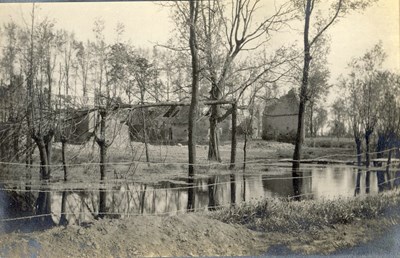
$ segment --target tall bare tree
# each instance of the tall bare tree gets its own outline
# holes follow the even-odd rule
[[[188,199],[187,210],[194,210],[194,204],[195,198],[193,185],[194,183],[194,176],[196,172],[196,123],[198,104],[199,78],[199,73],[200,73],[197,37],[197,26],[199,11],[199,7],[200,1],[190,0],[188,5],[190,6],[188,23],[189,29],[189,43],[191,58],[192,75],[191,92],[191,102],[189,111],[188,138],[188,159],[189,165],[188,170],[189,182],[188,195]]]
[[[210,100],[219,100],[226,97],[226,85],[232,73],[240,72],[240,69],[250,70],[251,66],[246,68],[238,66],[239,70],[235,70],[235,61],[241,52],[253,52],[272,38],[271,34],[284,26],[286,22],[292,18],[292,11],[287,4],[280,5],[268,16],[257,23],[254,20],[261,1],[243,0],[232,1],[229,7],[220,1],[215,1],[209,0],[201,10],[201,21],[202,29],[200,34],[202,47],[204,55],[204,75],[211,85],[210,94]],[[221,111],[219,105],[212,105],[210,115],[210,133],[208,159],[213,160],[220,161],[218,133],[217,127],[225,116]],[[261,69],[251,76],[254,82],[260,78],[265,73],[272,68],[264,64]],[[249,83],[245,83],[242,88],[248,87]]]
[[[365,141],[365,162],[367,170],[366,179],[367,187],[366,189],[369,193],[370,172],[369,174],[370,158],[370,142],[378,121],[379,104],[382,100],[383,85],[381,79],[379,71],[386,56],[384,52],[381,44],[377,44],[360,58],[353,58],[349,65],[351,72],[348,79],[344,81],[344,84],[347,88],[349,92],[351,115],[353,125],[353,129],[357,150],[357,154],[361,159],[361,149],[362,137]]]
[[[330,27],[341,18],[342,18],[352,10],[363,10],[376,0],[332,0],[329,4],[316,0],[293,0],[294,5],[298,8],[304,21],[303,42],[303,51],[304,49],[302,76],[300,91],[300,96],[298,120],[298,125],[296,137],[292,168],[294,174],[299,170],[301,157],[301,150],[304,139],[303,135],[304,127],[304,115],[308,96],[310,65],[313,58],[312,53],[314,48],[317,43]],[[319,10],[322,12],[319,13],[328,13],[326,17],[322,15],[316,15],[314,23],[311,16]],[[322,6],[329,6],[330,3],[330,10],[321,10]]]
[[[269,56],[259,53],[255,54],[265,43],[271,41],[272,33],[281,29],[293,16],[292,9],[288,3],[272,7],[264,19],[256,19],[260,4],[260,0],[236,0],[229,3],[213,0],[199,2],[199,18],[197,30],[199,57],[201,76],[201,92],[206,92],[208,96],[200,96],[214,101],[243,96],[243,92],[253,83],[260,79],[262,75],[269,72],[283,64],[283,49],[278,49],[276,54]],[[219,105],[210,105],[210,124],[208,160],[221,161],[219,150],[218,124],[228,117],[227,112],[223,112]],[[182,38],[189,34],[185,33],[182,20],[187,7],[184,3],[177,3],[177,14],[174,18],[178,28],[182,28],[178,34]],[[230,81],[238,72],[246,75],[244,80],[237,84],[234,89],[228,85],[235,85]],[[186,47],[169,47],[179,51],[187,51]],[[227,111],[232,113],[232,108]],[[257,58],[261,56],[267,58]],[[275,77],[279,77],[276,72]]]

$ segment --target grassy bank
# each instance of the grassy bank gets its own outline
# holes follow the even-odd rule
[[[399,214],[400,194],[399,190],[383,193],[377,195],[361,196],[353,198],[345,198],[333,200],[308,200],[302,201],[274,200],[272,199],[264,200],[254,204],[244,204],[212,213],[210,216],[224,222],[244,225],[253,230],[269,232],[280,232],[284,233],[317,230],[341,224],[350,224],[356,221],[395,217],[397,218]]]

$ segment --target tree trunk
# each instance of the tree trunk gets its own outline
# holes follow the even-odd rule
[[[100,184],[102,185],[100,188],[99,217],[104,217],[104,213],[106,212],[106,192],[104,188],[104,184],[105,184],[107,179],[106,176],[106,163],[107,151],[107,147],[104,143],[99,145],[100,151],[100,168],[101,180]]]
[[[146,119],[145,115],[144,110],[145,109],[141,108],[142,117],[143,129],[143,139],[145,146],[145,153],[147,165],[150,166],[149,153],[148,148],[147,131],[147,126]],[[142,98],[142,104],[144,104],[143,100]]]
[[[68,168],[66,165],[66,154],[65,156],[66,150],[66,138],[64,137],[63,136],[61,140],[62,146],[61,152],[62,156],[62,160],[64,175],[64,182],[68,181]],[[61,213],[60,221],[59,224],[62,225],[67,225],[68,223],[65,212],[66,212],[66,204],[67,192],[65,189],[62,194]]]
[[[19,143],[21,127],[20,125],[16,125],[15,131],[14,129],[12,135],[13,141],[12,139],[13,145],[13,154],[14,160],[18,162],[20,158],[19,157]],[[17,121],[16,119],[15,122]]]
[[[43,139],[39,138],[35,138],[35,141],[37,145],[39,151],[40,161],[41,166],[40,169],[40,179],[42,180],[46,180],[50,179],[49,169],[48,162],[49,160],[47,156],[48,153],[46,149],[46,146]]]
[[[310,135],[313,139],[314,137],[314,132],[315,134],[313,124],[313,117],[314,105],[311,100],[310,105],[310,110],[309,108],[310,113],[310,117],[309,115],[310,120],[309,122],[310,124],[309,125]]]
[[[295,147],[293,157],[292,169],[292,173],[295,174],[300,169],[301,152],[303,141],[304,121],[304,117],[305,107],[307,99],[308,84],[310,61],[311,63],[310,47],[308,35],[309,34],[310,18],[312,10],[311,9],[311,2],[312,1],[308,0],[306,5],[305,16],[304,39],[304,64],[303,69],[302,82],[300,92],[300,98],[298,120],[298,124],[296,137],[295,142]]]
[[[315,147],[315,144],[316,132],[314,127],[313,118],[314,109],[314,105],[313,101],[311,102],[310,103],[310,134],[312,141],[312,147]]]
[[[64,181],[68,181],[68,168],[66,164],[66,146],[67,148],[66,138],[63,137],[63,139],[61,139],[62,147],[61,152],[62,156],[62,160],[64,175]]]
[[[28,133],[26,136],[26,142],[25,159],[27,171],[26,172],[26,177],[27,185],[31,182],[32,176],[32,166],[31,166],[33,162],[32,155],[32,150],[31,150],[33,146],[32,141],[32,139]],[[26,189],[27,191],[31,190],[31,187],[26,185]]]
[[[50,179],[51,172],[51,168],[50,166],[52,163],[52,143],[53,133],[50,131],[44,138],[46,154],[47,159],[47,163],[49,166],[47,170],[48,175],[48,179]]]
[[[218,111],[218,105],[212,105],[211,108],[210,122],[209,143],[208,160],[221,162],[221,159],[219,149],[219,142],[218,125],[218,121],[217,121],[219,116]]]
[[[357,168],[358,166],[357,173],[356,181],[355,194],[354,193],[355,197],[357,195],[360,193],[360,189],[361,171],[362,160],[361,153],[361,140],[359,137],[355,136],[356,149],[357,157]]]
[[[232,119],[231,144],[231,152],[230,165],[229,169],[231,169],[231,170],[235,168],[236,155],[237,141],[236,135],[237,125],[237,105],[236,103],[232,105],[233,110],[232,115]]]
[[[389,190],[392,188],[390,172],[390,168],[392,156],[392,146],[390,146],[391,150],[390,148],[388,155],[388,158],[385,171],[386,172],[387,186]]]
[[[247,141],[248,143],[247,136],[248,138],[247,133],[248,132],[245,132],[244,139],[243,154],[243,172],[244,172],[246,168],[247,152]]]
[[[365,166],[366,164],[366,193],[369,193],[370,191],[370,173],[369,169],[370,165],[370,137],[372,133],[372,131],[368,130],[366,130],[365,137],[366,147],[366,151],[365,155],[366,159]]]
[[[189,44],[191,56],[192,77],[191,90],[191,102],[189,110],[188,133],[188,159],[189,163],[188,170],[188,196],[187,211],[193,211],[195,207],[194,182],[194,176],[196,171],[195,167],[196,159],[196,123],[198,103],[199,79],[199,65],[197,45],[196,32],[196,26],[198,11],[198,2],[194,0],[189,0],[190,13]]]
[[[387,145],[386,140],[387,138],[385,134],[379,134],[376,148],[376,153],[377,151],[376,157],[379,159],[384,157],[384,151]]]
[[[34,139],[38,148],[39,152],[41,168],[40,166],[40,179],[45,181],[50,179],[51,173],[50,164],[51,166],[51,140],[52,136],[51,132],[44,137],[39,136],[35,136]],[[36,205],[37,209],[37,214],[41,215],[46,214],[50,214],[40,219],[41,223],[45,223],[47,225],[53,224],[51,217],[50,193],[44,185],[44,190],[39,192]]]
[[[100,138],[96,140],[99,147],[100,161],[100,177],[101,175],[100,182],[99,204],[99,217],[102,218],[105,216],[106,210],[106,202],[107,194],[104,186],[107,180],[106,173],[107,148],[105,137],[106,124],[107,112],[105,111],[101,111],[100,114],[101,119],[100,124]]]
[[[244,154],[243,159],[243,172],[244,172],[246,168],[247,156],[247,151],[248,135],[253,133],[253,112],[251,112],[249,124],[250,128],[248,127],[246,119],[245,122],[245,132],[244,145],[243,150]]]

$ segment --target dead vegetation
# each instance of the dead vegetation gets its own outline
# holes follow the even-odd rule
[[[352,198],[342,198],[331,200],[317,200],[291,201],[287,199],[266,199],[256,203],[245,203],[237,206],[211,213],[210,216],[227,223],[232,223],[244,225],[253,230],[268,232],[281,232],[285,233],[296,232],[308,232],[314,230],[319,230],[328,227],[334,227],[340,224],[350,224],[356,221],[364,220],[377,219],[388,217],[399,217],[398,207],[400,203],[400,192],[396,189],[395,191],[383,193],[376,195],[359,196]]]

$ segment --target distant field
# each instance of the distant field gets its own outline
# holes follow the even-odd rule
[[[305,145],[309,147],[332,148],[354,148],[354,139],[352,138],[346,138],[326,137],[318,137],[316,138],[306,138],[305,141]]]

